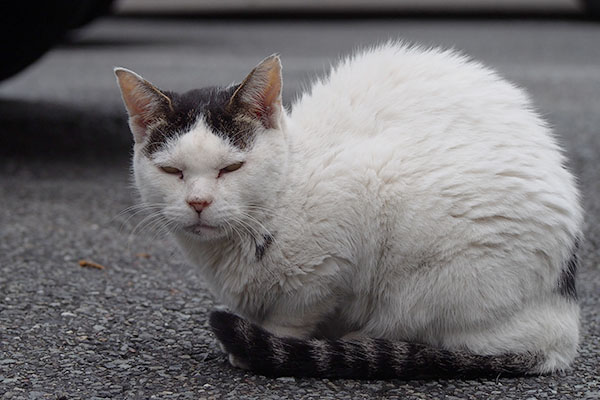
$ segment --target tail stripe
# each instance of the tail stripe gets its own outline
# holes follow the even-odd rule
[[[318,372],[315,361],[311,355],[311,349],[310,342],[302,340],[286,338],[290,346],[291,350],[289,353],[290,360],[286,365],[286,368],[281,371],[287,376],[291,375],[291,371],[297,370],[310,371],[309,376],[318,376]],[[267,370],[266,374],[270,374]]]
[[[329,349],[331,350],[330,357],[331,357],[330,370],[326,372],[326,376],[334,371],[335,371],[335,374],[343,377],[347,375],[347,369],[353,367],[351,364],[351,360],[348,360],[346,356],[346,349],[341,341],[327,340]]]
[[[386,374],[385,377],[390,377],[401,376],[403,369],[402,364],[400,361],[405,359],[405,354],[402,350],[402,346],[395,346],[389,341],[381,339],[375,339],[375,346],[377,350],[377,365],[376,370],[381,372],[382,374]]]
[[[311,339],[309,343],[310,343],[310,355],[314,361],[315,360],[318,371],[322,374],[324,374],[332,368],[330,368],[331,360],[331,354],[332,352],[327,341],[323,340],[315,339]]]
[[[367,337],[364,341],[360,342],[362,345],[366,360],[367,360],[368,364],[369,375],[373,374],[374,372],[378,370],[379,360],[380,355],[377,348],[375,340]]]

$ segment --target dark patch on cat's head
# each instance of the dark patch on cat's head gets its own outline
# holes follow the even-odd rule
[[[256,127],[256,123],[244,117],[247,111],[236,102],[231,101],[234,94],[240,85],[235,85],[219,92],[218,96],[213,97],[204,108],[204,120],[207,125],[214,133],[223,138],[228,140],[231,144],[243,150],[249,146],[254,134]]]
[[[241,149],[246,149],[252,141],[255,124],[242,117],[244,111],[229,103],[239,84],[225,88],[211,87],[193,90],[180,94],[172,92],[163,92],[171,101],[171,108],[162,110],[161,114],[149,128],[147,133],[148,137],[144,149],[145,155],[151,155],[162,148],[169,140],[190,130],[199,120],[203,120],[214,134],[228,141],[233,145]]]
[[[258,129],[279,129],[282,115],[281,96],[282,81],[281,76],[281,64],[277,54],[266,58],[251,71],[241,84],[225,88],[211,87],[189,91],[182,94],[171,92],[164,92],[134,72],[123,68],[115,68],[114,71],[129,118],[129,124],[136,144],[143,144],[143,153],[149,156],[165,146],[171,139],[186,133],[202,120],[213,133],[242,150],[250,146]]]

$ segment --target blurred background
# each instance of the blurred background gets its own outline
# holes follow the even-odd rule
[[[588,53],[598,47],[587,36],[575,37],[585,26],[574,22],[593,22],[598,10],[595,0],[289,0],[55,0],[33,4],[3,2],[0,8],[3,20],[2,47],[3,61],[0,67],[0,118],[1,123],[0,154],[45,157],[98,154],[111,157],[126,154],[130,139],[125,131],[124,114],[111,72],[114,66],[124,66],[138,72],[161,87],[171,90],[182,90],[240,80],[248,70],[266,55],[279,52],[285,65],[285,98],[288,103],[314,76],[323,73],[331,62],[355,49],[392,38],[425,44],[457,48],[486,61],[516,81],[531,86],[538,80],[527,82],[534,69],[522,70],[519,62],[552,65],[553,58],[566,60],[570,52]]]
[[[600,398],[600,221],[600,45],[599,2],[593,0],[55,0],[0,2],[0,323],[0,399],[236,399],[289,398],[298,399],[337,398],[447,398],[526,399],[549,398]],[[137,200],[130,182],[129,161],[132,143],[125,112],[112,70],[116,65],[132,69],[163,89],[179,91],[240,81],[262,58],[276,52],[283,58],[284,102],[289,108],[296,97],[335,62],[352,51],[391,39],[457,49],[485,63],[529,92],[536,107],[553,128],[568,157],[568,167],[578,176],[587,215],[579,283],[583,323],[581,352],[572,372],[557,376],[469,381],[397,382],[330,382],[326,380],[274,380],[233,370],[215,346],[205,319],[214,302],[196,271],[187,266],[167,237],[133,207]],[[81,268],[78,260],[91,260],[104,268]]]

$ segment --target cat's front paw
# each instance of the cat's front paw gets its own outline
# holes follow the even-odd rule
[[[212,329],[215,334],[219,347],[228,357],[229,362],[232,366],[246,370],[250,369],[250,362],[247,350],[251,345],[251,339],[254,335],[253,332],[257,332],[261,330],[246,320],[232,313],[220,310],[216,310],[211,313],[210,318],[210,324]]]
[[[249,366],[234,355],[232,354],[228,354],[228,359],[230,364],[234,367],[239,368],[244,370],[248,370],[250,369]]]
[[[229,353],[226,349],[224,345],[219,341],[217,341],[219,347],[222,352],[227,355],[229,363],[234,367],[246,370],[250,369],[249,368],[247,364],[233,354]]]

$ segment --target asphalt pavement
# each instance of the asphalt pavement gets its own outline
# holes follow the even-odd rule
[[[600,24],[575,20],[381,19],[359,20],[221,20],[108,18],[92,24],[18,76],[0,85],[0,399],[361,399],[384,398],[423,399],[600,399],[600,74]],[[262,58],[278,51],[284,64],[284,99],[288,106],[309,81],[351,50],[391,39],[457,48],[499,70],[501,74],[529,90],[539,110],[552,124],[571,161],[569,165],[579,179],[587,215],[578,286],[582,308],[582,338],[580,354],[571,371],[553,376],[467,380],[395,381],[368,381],[268,378],[232,369],[218,350],[206,323],[214,302],[197,271],[186,265],[170,240],[128,209],[136,200],[129,179],[130,135],[112,71],[114,65],[133,69],[164,89],[179,90],[238,81]],[[103,267],[80,266],[79,260],[89,260]]]

